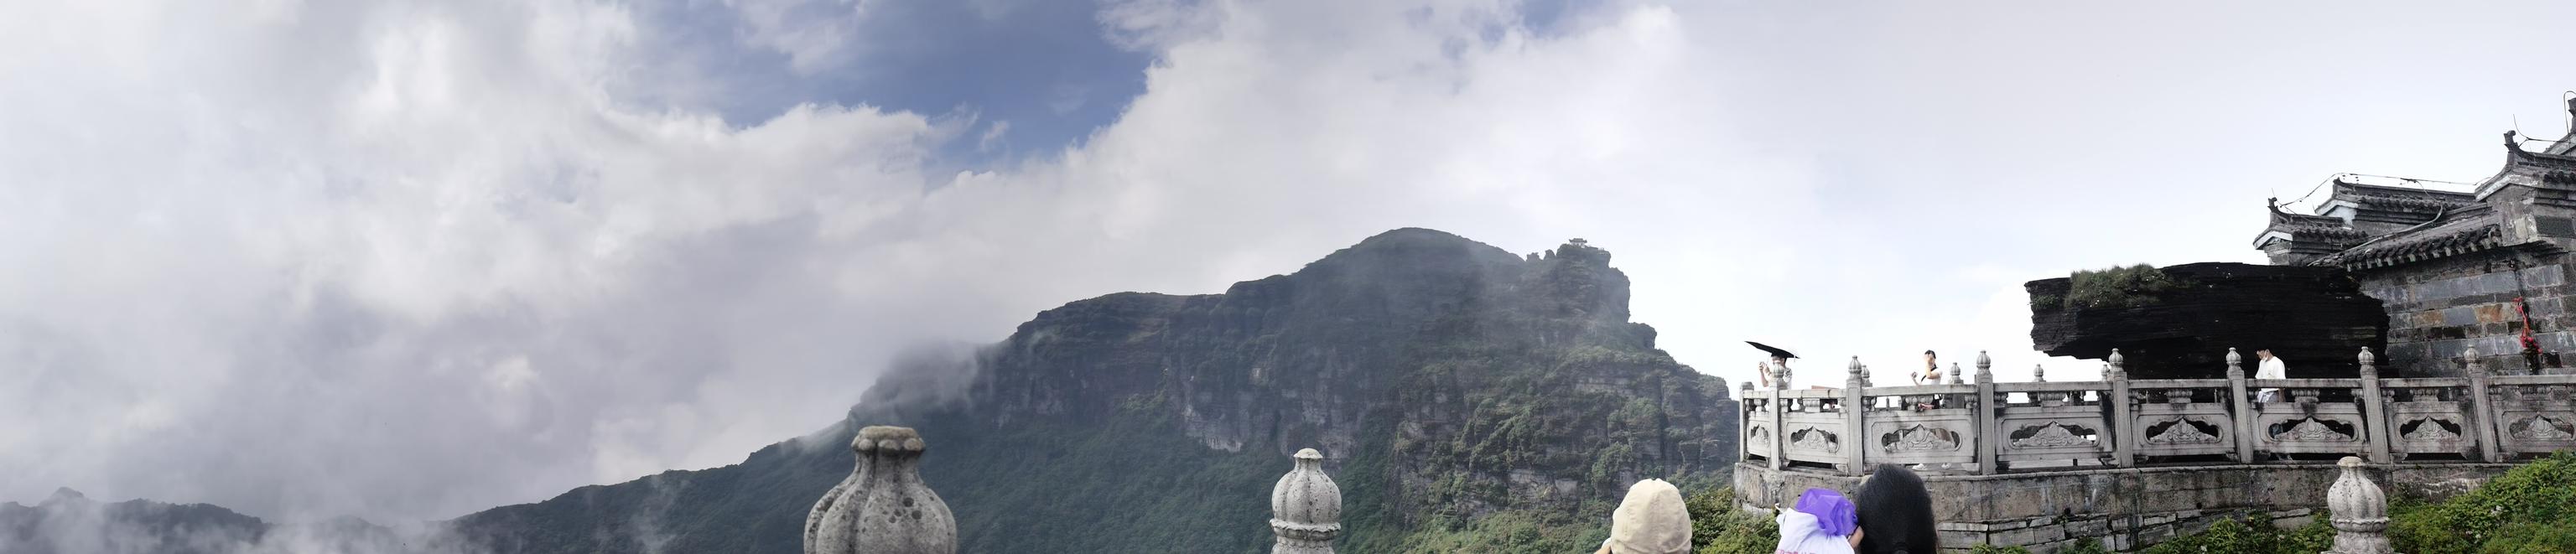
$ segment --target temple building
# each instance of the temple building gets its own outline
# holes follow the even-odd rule
[[[2276,265],[2337,266],[2349,271],[2366,294],[2382,301],[2389,317],[2386,360],[2414,376],[2456,375],[2461,354],[2473,348],[2486,359],[2486,367],[2509,374],[2563,366],[2557,354],[2576,348],[2576,299],[2569,282],[2570,247],[2576,247],[2576,130],[2558,141],[2528,140],[2506,132],[2504,167],[2485,179],[2437,190],[2403,178],[2374,183],[2360,176],[2336,176],[2329,197],[2309,214],[2287,213],[2273,202],[2267,227],[2253,243]],[[2576,116],[2576,99],[2567,105]]]

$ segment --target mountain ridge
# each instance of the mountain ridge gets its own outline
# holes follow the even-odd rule
[[[1638,478],[1718,480],[1734,456],[1734,406],[1723,381],[1695,372],[1654,347],[1654,329],[1628,320],[1628,282],[1605,251],[1579,240],[1524,256],[1448,233],[1410,227],[1380,233],[1284,274],[1239,282],[1216,294],[1111,293],[1041,311],[997,343],[908,354],[871,386],[845,418],[809,435],[759,448],[737,464],[701,470],[668,471],[623,483],[579,487],[543,501],[496,507],[440,523],[441,540],[488,552],[799,552],[805,510],[852,467],[848,438],[862,425],[891,424],[917,427],[929,444],[922,475],[956,512],[966,552],[1263,552],[1269,540],[1267,494],[1297,448],[1317,447],[1345,494],[1346,551],[1565,552],[1599,542],[1620,490]]]

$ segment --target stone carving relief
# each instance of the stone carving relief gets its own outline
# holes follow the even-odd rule
[[[2274,434],[2272,438],[2277,441],[2298,441],[2313,442],[2317,441],[2348,442],[2358,440],[2354,435],[2331,428],[2321,420],[2312,417],[2304,419],[2297,424],[2284,431]]]
[[[2450,422],[2446,420],[2431,418],[2412,420],[2409,424],[2416,426],[2414,430],[2403,434],[2403,439],[2418,441],[2441,441],[2456,440],[2462,437],[2458,433],[2453,431],[2444,424]]]
[[[1819,451],[1836,454],[1839,450],[1839,442],[1837,438],[1826,432],[1812,427],[1792,433],[1791,447],[1797,449]]]
[[[2511,436],[2516,439],[2530,441],[2559,441],[2576,440],[2576,432],[2570,432],[2566,427],[2570,424],[2545,415],[2536,415],[2514,422],[2511,426]]]
[[[1945,428],[1915,425],[1884,434],[1879,439],[1885,451],[1894,452],[1954,451],[1960,449],[1956,433]]]
[[[2078,434],[2081,429],[2072,425],[2051,421],[2040,425],[2022,428],[2013,433],[2017,437],[2009,443],[2016,448],[2049,448],[2079,446],[2093,446],[2098,444],[2097,440]],[[2031,432],[2026,436],[2022,436],[2024,432]]]
[[[2212,444],[2222,442],[2221,438],[2200,429],[2199,422],[2187,419],[2176,419],[2163,431],[2155,434],[2144,441],[2148,444],[2179,445]]]
[[[1767,427],[1755,427],[1748,433],[1751,444],[1767,447],[1772,443],[1771,433]]]

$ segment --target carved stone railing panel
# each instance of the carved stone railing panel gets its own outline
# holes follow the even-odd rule
[[[2226,404],[2193,401],[2194,392],[2209,393],[2206,388],[2154,388],[2155,381],[2133,381],[2132,385],[2150,399],[2166,399],[2161,402],[2151,401],[2138,403],[2133,409],[2133,422],[2139,442],[2133,450],[2135,455],[2144,457],[2225,454],[2237,453],[2237,439],[2232,414]],[[2215,397],[2224,398],[2224,389],[2219,389]]]
[[[2503,402],[2498,405],[2497,430],[2503,443],[2500,451],[2508,453],[2547,453],[2576,447],[2576,403],[2561,401]]]
[[[2102,401],[2108,396],[2109,384],[2104,382],[2040,383],[2007,384],[1998,390],[2022,392],[2021,400],[2000,404],[1995,419],[1997,460],[2009,468],[2017,468],[2069,465],[2100,465],[2110,461],[2117,442],[2115,430],[2109,423],[2107,408]]]
[[[2415,454],[2456,454],[2466,457],[2472,455],[2477,445],[2469,425],[2474,424],[2465,402],[2430,400],[2431,401],[2388,402],[2391,449],[2401,460]]]
[[[2547,453],[2576,447],[2576,400],[2570,400],[2570,384],[2576,380],[2562,375],[2518,375],[2492,377],[2489,384],[2493,407],[2496,411],[2497,434],[2502,443],[2499,449],[2501,453]]]
[[[1962,464],[1975,462],[1975,419],[1969,409],[1939,409],[1920,412],[1890,411],[1869,413],[1866,434],[1868,448],[1867,457],[1870,463],[1925,464],[1932,463]]]
[[[2471,356],[2464,378],[2380,378],[2372,353],[2360,352],[2355,378],[2248,379],[2238,357],[2231,356],[2227,379],[2129,380],[2116,356],[2105,367],[2105,381],[1995,383],[1985,356],[1979,356],[1974,384],[1867,387],[1867,368],[1855,361],[1846,370],[1846,386],[1838,389],[1743,389],[1742,454],[1777,469],[1793,465],[1852,473],[1876,463],[1948,466],[1939,469],[1991,473],[2005,470],[2046,471],[2048,467],[2216,462],[2174,457],[2221,455],[2235,463],[2271,463],[2274,454],[2346,454],[2391,463],[2431,454],[2496,462],[2576,448],[2576,375],[2491,375]],[[2271,403],[2253,398],[2264,389],[2280,390]]]
[[[1743,457],[1747,459],[1768,459],[1774,445],[1774,440],[1777,434],[1766,420],[1750,421],[1743,424],[1744,435],[1742,439]]]
[[[2362,455],[2368,451],[2368,425],[2360,406],[2349,403],[2317,403],[2302,409],[2302,403],[2275,402],[2263,404],[2255,417],[2256,447],[2260,453],[2334,453]]]
[[[1998,418],[1998,427],[2003,435],[1998,438],[1998,460],[2018,468],[2021,462],[2062,461],[2099,463],[2111,457],[2113,450],[2112,428],[2107,425],[2105,416],[2096,413],[2018,414]]]
[[[1793,412],[1784,415],[1782,425],[1778,430],[1783,450],[1783,458],[1790,462],[1800,462],[1841,466],[1849,456],[1845,451],[1847,439],[1846,424],[1841,414],[1828,412]]]

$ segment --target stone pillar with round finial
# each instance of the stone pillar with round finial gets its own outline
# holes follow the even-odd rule
[[[1997,392],[1991,369],[1991,360],[1986,351],[1980,351],[1975,361],[1976,372],[1974,384],[1978,390],[1973,397],[1972,413],[1975,419],[1978,473],[1983,474],[2000,473],[1997,458],[1999,445],[2005,437],[1998,432],[1997,413],[2003,403],[2002,394]]]
[[[904,427],[872,426],[861,429],[851,444],[858,459],[851,475],[834,487],[810,510],[804,537],[804,554],[954,554],[958,550],[955,518],[938,495],[919,478],[918,467],[927,445],[914,429]]]
[[[1341,495],[1336,484],[1321,468],[1322,455],[1314,448],[1305,448],[1294,454],[1294,467],[1277,481],[1270,498],[1274,516],[1269,523],[1276,537],[1271,554],[1333,554],[1333,542],[1340,534]]]
[[[2376,366],[2377,356],[2366,346],[2361,348],[2357,356],[2360,390],[2356,393],[2361,401],[2368,440],[2370,444],[2367,460],[2373,463],[2389,463],[2393,461],[2391,451],[2386,402]]]
[[[2480,422],[2475,425],[2480,452],[2484,460],[2491,463],[2504,462],[2505,456],[2497,426],[2488,422],[2499,421],[2494,399],[2491,395],[2491,377],[2479,352],[2472,346],[2463,352],[2466,376],[2469,380],[2469,393],[2472,406],[2476,413],[2471,419]]]
[[[1837,445],[1843,455],[1843,460],[1836,464],[1838,470],[1847,475],[1859,475],[1866,469],[1863,442],[1857,439],[1863,434],[1865,414],[1870,400],[1866,397],[1866,368],[1855,355],[1847,368],[1847,376],[1839,405],[1844,421],[1843,429],[1829,437],[1829,444]]]
[[[2236,458],[2239,463],[2252,463],[2256,462],[2255,419],[2241,356],[2235,348],[2230,347],[2225,357],[2226,367],[2225,375],[2229,382],[2229,391],[2227,395],[2227,404],[2231,412],[2237,451]]]
[[[2104,379],[2109,382],[2110,389],[2103,401],[2112,407],[2114,418],[2109,426],[2114,432],[2114,444],[2113,465],[2127,466],[2136,463],[2134,448],[2141,434],[2134,424],[2133,414],[2138,405],[2125,370],[2125,356],[2114,347],[2106,359]]]
[[[2394,550],[2384,531],[2388,527],[2387,500],[2381,488],[2371,480],[2364,470],[2365,463],[2361,458],[2346,456],[2339,461],[2340,475],[2327,492],[2330,525],[2337,530],[2331,548],[2320,554],[2394,554]]]

